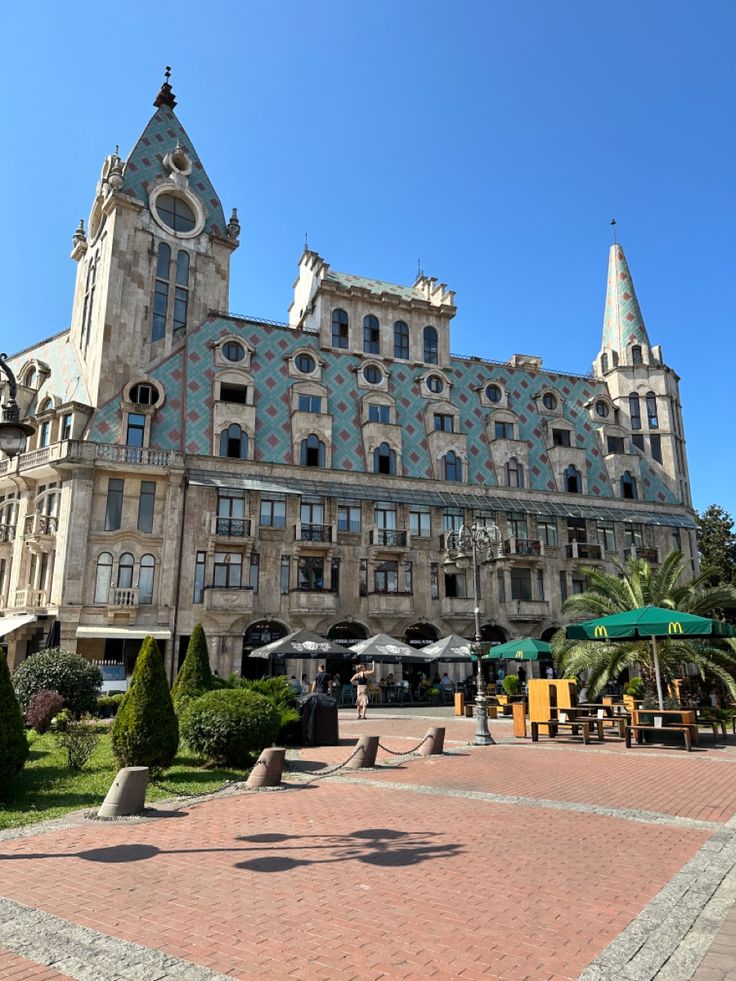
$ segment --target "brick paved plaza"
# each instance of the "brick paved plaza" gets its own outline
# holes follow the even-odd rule
[[[380,734],[386,747],[408,750],[436,720],[407,712],[387,718],[376,712],[364,723],[341,717],[342,746],[299,751],[286,778],[294,787],[276,792],[232,793],[198,803],[184,802],[154,818],[132,822],[92,822],[81,817],[0,835],[0,978],[75,979],[348,978],[660,979],[714,981],[736,978],[736,739],[714,748],[708,735],[691,755],[678,748],[640,747],[627,751],[616,738],[587,748],[566,737],[534,743],[513,739],[509,722],[491,724],[498,746],[473,748],[474,721],[448,717],[445,756],[401,759],[379,752],[380,768],[305,782],[322,768],[345,759],[357,734]]]

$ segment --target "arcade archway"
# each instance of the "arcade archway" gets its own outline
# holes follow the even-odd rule
[[[249,625],[244,632],[241,662],[241,676],[245,678],[258,678],[269,672],[269,661],[248,658],[251,651],[284,637],[289,633],[288,628],[278,621],[262,620]]]

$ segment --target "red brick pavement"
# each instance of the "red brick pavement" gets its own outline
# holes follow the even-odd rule
[[[0,978],[4,981],[73,981],[67,975],[63,975],[48,967],[39,964],[4,949],[0,947]]]
[[[736,907],[734,907],[726,918],[714,939],[699,968],[693,976],[693,981],[736,981]]]
[[[0,876],[4,895],[111,935],[146,945],[240,978],[457,978],[550,979],[573,978],[606,946],[709,837],[706,831],[625,822],[608,817],[392,791],[376,782],[372,787],[329,783],[289,791],[224,798],[191,807],[186,815],[135,824],[88,823],[44,835],[0,843]],[[500,748],[467,757],[411,761],[406,776],[426,785],[438,774],[471,768],[486,785],[482,767],[497,775]],[[601,783],[620,760],[595,753]],[[537,750],[531,754],[542,781],[552,754]],[[528,753],[507,749],[507,765],[513,772]],[[648,876],[629,878],[624,869],[645,866]],[[565,753],[570,762],[584,758]]]

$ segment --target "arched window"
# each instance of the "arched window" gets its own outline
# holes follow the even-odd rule
[[[374,449],[373,460],[373,469],[374,473],[396,475],[396,453],[386,442],[382,442],[378,447]]]
[[[155,559],[153,555],[147,554],[142,556],[140,563],[139,579],[138,583],[139,595],[138,600],[140,604],[152,604],[153,600],[153,593],[155,570]]]
[[[302,440],[300,450],[300,465],[311,467],[325,467],[325,444],[314,434],[310,434],[306,439]]]
[[[108,604],[111,583],[112,565],[113,561],[112,556],[109,552],[102,552],[98,557],[96,568],[94,600],[95,604]]]
[[[450,450],[445,456],[443,461],[444,479],[448,481],[453,481],[462,482],[462,460],[456,455],[454,451]]]
[[[657,399],[654,392],[651,391],[646,394],[646,400],[648,423],[650,429],[654,429],[658,428],[658,422]]]
[[[524,470],[523,465],[519,463],[516,457],[511,457],[505,465],[506,481],[507,486],[520,488],[524,488]]]
[[[438,364],[438,337],[437,330],[432,326],[425,326],[423,333],[424,362],[431,364]]]
[[[132,553],[123,553],[120,557],[118,567],[117,588],[132,589],[133,583],[134,559]]]
[[[582,482],[581,475],[575,466],[571,464],[565,470],[563,475],[564,479],[564,490],[569,493],[582,493]]]
[[[366,315],[363,319],[363,347],[364,353],[376,354],[380,354],[380,331],[378,319],[373,315]]]
[[[639,430],[642,428],[641,423],[641,419],[640,400],[638,394],[632,392],[629,397],[629,407],[632,430]]]
[[[44,412],[49,410],[53,408],[53,403],[51,398],[45,398],[39,407],[39,412]]]
[[[407,324],[400,320],[395,322],[394,327],[394,358],[409,359],[409,329]]]
[[[608,371],[609,363],[608,354],[604,353],[601,357],[601,370],[604,374]]]
[[[220,439],[220,449],[219,456],[226,457],[244,459],[248,459],[248,437],[246,432],[237,424],[233,423],[226,429],[221,432]]]
[[[24,383],[26,387],[31,388],[37,388],[37,380],[38,376],[35,368],[31,367],[26,374]]]
[[[96,274],[98,257],[95,255],[90,258],[87,270],[81,327],[81,336],[82,346],[86,352],[90,332],[96,279]]]
[[[189,256],[186,251],[180,250],[177,256],[176,279],[173,325],[174,331],[186,328],[187,319],[189,292]]]
[[[631,357],[633,365],[639,365],[643,363],[642,353],[642,349],[640,345],[636,345],[631,347]]]
[[[160,340],[165,336],[168,305],[170,271],[171,251],[169,246],[165,243],[161,243],[158,250],[153,304],[152,327],[152,341]]]
[[[348,316],[345,310],[338,308],[332,311],[332,345],[338,348],[347,349],[349,340],[349,323]]]
[[[636,500],[638,497],[637,484],[636,479],[632,476],[630,472],[626,471],[622,476],[620,480],[622,498]]]

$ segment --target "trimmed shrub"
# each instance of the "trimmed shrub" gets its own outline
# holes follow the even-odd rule
[[[5,655],[0,651],[0,799],[4,799],[11,783],[23,767],[28,753],[28,746],[21,709],[14,691]]]
[[[205,633],[199,622],[194,628],[188,644],[186,655],[171,691],[171,695],[176,713],[181,718],[190,703],[200,696],[216,687],[213,683],[213,676],[211,671]]]
[[[624,690],[625,694],[636,699],[643,699],[645,692],[645,684],[642,678],[637,676],[630,679]]]
[[[25,714],[26,725],[32,728],[39,734],[44,734],[49,728],[53,719],[63,707],[65,700],[58,692],[45,689],[41,689],[32,697]]]
[[[97,699],[97,706],[96,715],[100,718],[111,718],[115,716],[122,702],[125,693],[118,693],[110,695],[104,694]]]
[[[254,680],[241,679],[239,686],[246,690],[253,691],[266,697],[275,707],[279,713],[279,730],[277,737],[280,745],[298,745],[301,740],[301,721],[298,709],[298,698],[286,676],[280,675]]]
[[[66,751],[68,768],[73,771],[81,770],[95,749],[99,736],[98,732],[94,728],[83,721],[70,721],[62,731],[56,736],[59,746]]]
[[[248,768],[262,749],[273,744],[279,732],[280,722],[280,712],[270,700],[257,692],[245,689],[223,689],[206,693],[192,703],[182,719],[182,736],[187,745],[198,755],[211,762],[241,769]]]
[[[120,766],[148,766],[154,773],[167,769],[174,760],[178,747],[179,729],[164,669],[163,659],[154,638],[149,636],[144,639],[132,676],[130,687],[123,699],[112,727],[112,748]]]
[[[13,676],[13,683],[17,697],[24,711],[28,709],[32,697],[42,689],[58,692],[64,698],[66,707],[76,718],[87,712],[94,712],[103,681],[100,669],[80,655],[58,648],[47,648],[30,656],[18,667]]]
[[[503,687],[507,696],[517,696],[521,693],[522,687],[521,682],[518,676],[514,674],[507,674],[503,680]]]

